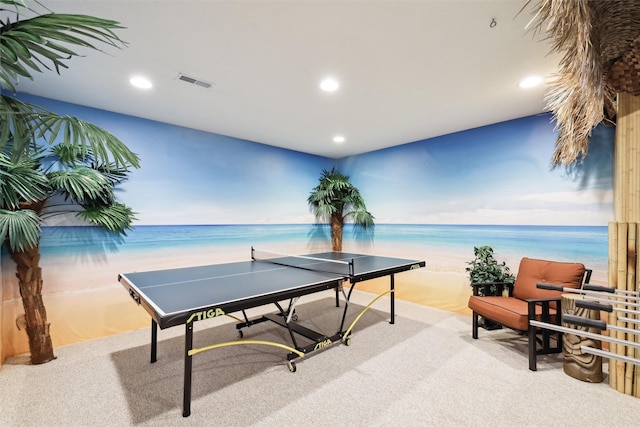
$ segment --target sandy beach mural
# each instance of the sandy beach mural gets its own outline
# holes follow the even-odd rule
[[[316,224],[305,200],[324,168],[338,167],[360,190],[377,223],[373,238],[364,239],[347,225],[343,250],[426,260],[427,268],[397,275],[397,297],[467,315],[466,303],[470,289],[464,268],[473,255],[473,246],[492,245],[498,258],[503,259],[515,271],[522,256],[581,262],[594,271],[592,282],[607,283],[607,223],[612,220],[612,175],[613,129],[597,128],[589,156],[578,168],[550,170],[548,165],[556,135],[547,115],[520,119],[338,160],[317,157],[251,142],[39,98],[36,103],[63,113],[76,115],[109,129],[140,155],[143,167],[135,172],[117,195],[139,214],[135,229],[119,239],[90,227],[79,227],[70,217],[44,226],[41,245],[44,291],[55,346],[148,326],[150,318],[134,304],[117,280],[117,273],[207,264],[249,259],[251,246],[288,253],[308,253],[330,249],[328,227]],[[2,257],[2,350],[4,357],[28,351],[25,333],[14,327],[22,309],[12,264],[5,252]],[[388,289],[388,280],[365,282],[358,288],[376,292]]]

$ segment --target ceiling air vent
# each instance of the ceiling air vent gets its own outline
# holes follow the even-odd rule
[[[213,84],[184,74],[180,73],[177,77],[178,80],[198,86],[208,89],[212,87],[214,85]]]

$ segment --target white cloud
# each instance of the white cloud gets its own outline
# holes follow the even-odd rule
[[[400,219],[389,217],[379,219],[377,223],[401,223],[424,224],[480,224],[492,225],[496,224],[505,225],[566,225],[589,226],[602,226],[613,220],[613,212],[599,210],[579,209],[564,210],[560,211],[551,209],[494,209],[481,208],[473,210],[463,211],[441,212],[422,216],[404,217]]]
[[[264,209],[244,208],[236,205],[228,206],[205,202],[196,204],[182,204],[172,209],[151,209],[139,212],[135,225],[156,225],[179,224],[187,225],[206,224],[308,224],[316,222],[314,216],[308,212],[293,213],[293,215],[287,215],[288,212],[269,212],[270,216],[264,216]]]
[[[516,200],[529,201],[541,201],[555,203],[564,203],[584,205],[589,204],[600,204],[604,202],[613,203],[613,190],[598,190],[588,189],[586,190],[568,191],[544,193],[539,193],[527,194],[516,197]]]

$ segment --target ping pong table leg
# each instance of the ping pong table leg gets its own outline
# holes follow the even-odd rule
[[[390,324],[394,324],[395,322],[395,291],[394,274],[390,274],[390,291],[391,289],[390,296]]]
[[[193,345],[193,323],[186,323],[185,342],[185,353],[184,376],[183,406],[183,417],[187,417],[190,415],[191,407],[191,396],[192,374],[192,356],[188,354]]]
[[[158,327],[157,322],[153,319],[152,318],[151,329],[151,349],[150,362],[154,364],[157,360],[157,331]]]

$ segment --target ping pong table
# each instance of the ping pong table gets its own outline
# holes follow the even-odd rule
[[[395,314],[394,303],[394,274],[426,266],[424,261],[342,252],[327,252],[296,256],[262,252],[251,248],[251,261],[247,261],[151,271],[118,274],[118,279],[136,303],[144,308],[151,317],[151,364],[157,360],[157,330],[185,324],[183,417],[190,416],[191,409],[192,357],[197,353],[227,346],[245,344],[269,345],[288,350],[288,367],[294,373],[296,369],[295,360],[340,342],[349,345],[351,330],[360,317],[376,300],[385,295],[390,294],[390,323],[394,323]],[[295,306],[301,296],[331,289],[335,290],[336,306],[339,306],[339,294],[343,295],[345,302],[339,329],[333,336],[314,331],[296,323]],[[239,340],[219,343],[199,348],[193,348],[194,322],[226,315],[236,319]],[[390,288],[371,302],[356,318],[345,331],[345,321],[350,297],[356,283],[386,276],[390,276]],[[242,328],[269,320],[288,329],[292,345],[269,341],[243,340]],[[249,319],[244,310],[274,303],[278,312]],[[299,345],[295,335],[301,335],[313,343],[306,345]],[[346,280],[351,284],[349,291],[345,292],[343,285]],[[243,319],[230,315],[241,311]],[[281,303],[288,300],[288,306]]]

